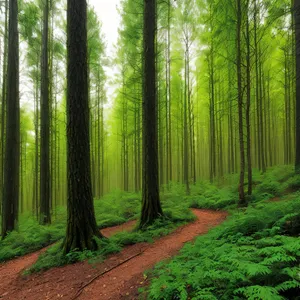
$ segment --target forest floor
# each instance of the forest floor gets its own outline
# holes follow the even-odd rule
[[[138,289],[147,284],[147,279],[144,275],[145,271],[152,268],[155,264],[161,261],[172,257],[182,248],[184,243],[191,241],[199,235],[207,233],[210,228],[216,226],[225,220],[227,216],[227,212],[219,212],[207,210],[193,209],[193,213],[197,216],[197,220],[192,223],[180,227],[172,233],[167,236],[157,239],[152,243],[141,243],[125,247],[121,252],[110,256],[104,262],[95,262],[92,264],[86,261],[58,268],[54,268],[44,272],[26,276],[22,275],[22,272],[33,264],[41,253],[46,249],[15,259],[6,263],[0,264],[0,299],[22,300],[65,299],[86,299],[90,300],[97,299],[103,300],[134,299],[138,299]],[[119,231],[130,230],[135,227],[135,221],[131,221],[122,225],[103,229],[101,232],[108,237]]]

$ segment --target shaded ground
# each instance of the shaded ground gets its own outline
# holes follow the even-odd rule
[[[21,276],[21,271],[28,267],[35,262],[38,256],[43,250],[17,259],[4,264],[0,265],[0,299],[22,300],[27,299],[33,300],[52,299],[102,299],[100,300],[137,299],[137,289],[145,284],[143,275],[144,271],[154,266],[157,262],[174,256],[182,247],[185,242],[191,241],[197,236],[206,233],[210,228],[219,224],[224,221],[227,215],[226,212],[218,212],[203,210],[193,209],[194,214],[198,217],[196,221],[187,225],[181,227],[168,236],[158,239],[153,244],[143,243],[125,247],[120,253],[108,257],[104,262],[100,262],[92,265],[87,262],[78,263],[58,268],[54,268],[43,273],[31,275],[28,277]],[[132,221],[122,225],[102,230],[102,232],[105,236],[109,236],[119,231],[125,230],[129,230],[134,227],[136,222]]]

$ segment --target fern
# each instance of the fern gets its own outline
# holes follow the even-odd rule
[[[156,296],[148,299],[180,299],[180,297],[196,300],[215,299],[230,300],[251,299],[274,300],[285,299],[296,300],[300,290],[300,239],[293,234],[297,231],[299,213],[294,213],[300,211],[300,194],[293,194],[293,201],[286,201],[275,203],[257,203],[245,210],[234,212],[232,216],[220,226],[210,231],[207,235],[199,237],[194,244],[189,243],[184,246],[179,255],[167,263],[161,263],[152,273],[153,278],[147,293]],[[211,192],[215,193],[215,203],[225,198],[215,189],[208,188],[206,193],[202,190],[198,196],[192,196],[201,203],[212,203]],[[259,175],[260,181],[265,183],[272,177],[273,181],[280,180],[274,175],[279,169],[275,169],[269,179],[262,178],[265,175]]]
[[[283,300],[284,298],[279,295],[277,290],[275,288],[266,286],[254,285],[256,286],[251,286],[237,289],[234,293],[237,295],[241,295],[245,296],[248,300]]]
[[[287,291],[291,289],[298,288],[300,288],[300,282],[299,282],[295,280],[289,280],[291,281],[287,281],[280,284],[275,287],[275,289],[279,292],[283,292]]]

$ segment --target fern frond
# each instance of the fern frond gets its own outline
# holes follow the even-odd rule
[[[267,286],[254,285],[256,286],[251,286],[237,289],[233,293],[237,295],[240,294],[244,296],[249,300],[283,300],[284,298],[278,294],[278,292],[275,288]]]

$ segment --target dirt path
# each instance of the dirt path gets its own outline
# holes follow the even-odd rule
[[[196,236],[206,233],[210,228],[219,224],[226,218],[227,214],[224,212],[215,212],[204,210],[192,210],[197,217],[195,222],[181,227],[168,236],[158,239],[152,244],[142,243],[126,247],[119,253],[108,257],[104,262],[91,265],[87,262],[84,262],[59,268],[55,268],[43,273],[30,276],[26,278],[20,276],[21,271],[34,263],[41,251],[14,260],[0,266],[0,299],[6,299],[17,300],[25,299],[29,300],[58,299],[86,299],[90,300],[97,299],[106,300],[131,299],[135,299],[137,294],[137,288],[142,286],[144,283],[143,275],[144,271],[154,266],[157,262],[171,257],[177,253],[182,247],[184,243],[193,240]],[[116,232],[131,229],[135,225],[134,220],[126,224],[102,230],[103,235],[109,236]],[[105,273],[98,277],[96,276]]]

